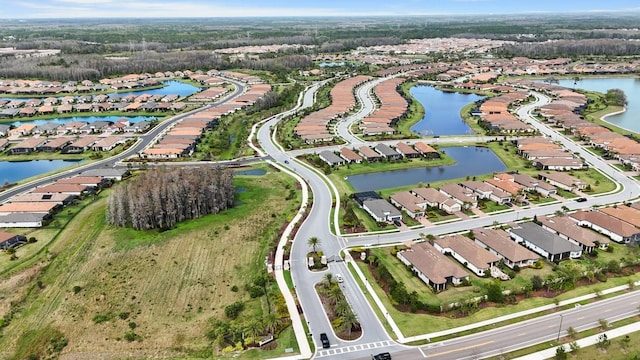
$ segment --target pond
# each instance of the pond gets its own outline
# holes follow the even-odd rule
[[[604,94],[611,89],[619,89],[623,90],[628,101],[627,111],[623,113],[609,116],[605,120],[612,124],[640,134],[640,120],[637,115],[640,114],[640,79],[632,78],[585,78],[579,80],[574,85],[574,80],[570,79],[559,80],[559,85],[569,88],[577,88],[592,91],[596,91]]]
[[[16,182],[35,176],[78,164],[81,160],[31,160],[27,161],[0,161],[0,182],[3,184]]]
[[[507,167],[497,156],[493,151],[485,147],[468,146],[470,147],[452,147],[440,148],[441,151],[445,153],[457,162],[453,165],[434,167],[423,167],[379,172],[349,176],[348,181],[357,192],[368,191],[404,186],[421,183],[428,183],[459,178],[462,178],[504,171]]]
[[[235,175],[242,175],[257,176],[261,176],[266,174],[267,172],[266,170],[262,169],[251,169],[247,170],[235,171]]]
[[[168,95],[172,94],[177,95],[181,97],[186,97],[191,95],[201,90],[201,89],[195,86],[179,81],[167,81],[162,83],[166,86],[157,89],[139,90],[127,92],[110,93],[109,96],[120,96],[124,97],[130,95],[140,95],[144,94],[155,95]]]
[[[36,125],[44,125],[42,124],[53,122],[61,124],[65,124],[74,121],[78,121],[87,123],[91,123],[97,121],[102,121],[115,122],[120,119],[123,118],[127,119],[130,123],[134,123],[145,120],[148,121],[156,120],[158,117],[150,116],[75,116],[73,117],[57,118],[34,120],[17,121],[10,123],[16,127],[26,123],[30,123]]]
[[[460,111],[464,106],[484,98],[485,97],[473,94],[466,94],[455,92],[447,92],[436,89],[435,87],[419,85],[411,88],[409,93],[425,108],[425,113],[422,119],[417,123],[411,127],[411,131],[421,136],[446,135],[466,135],[475,133],[464,121],[460,115]]]

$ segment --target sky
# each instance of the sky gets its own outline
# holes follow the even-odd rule
[[[635,12],[640,11],[640,0],[404,0],[323,0],[319,1],[301,0],[228,0],[224,1],[216,0],[37,0],[33,1],[15,0],[0,0],[0,18],[11,19],[46,18],[123,18],[186,17],[263,17],[286,16],[355,16],[420,15],[491,14],[588,12],[608,11]]]

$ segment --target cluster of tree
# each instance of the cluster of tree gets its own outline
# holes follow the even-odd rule
[[[605,95],[605,100],[608,105],[621,106],[626,107],[628,103],[628,101],[626,95],[623,90],[619,89],[609,89]]]
[[[244,60],[236,62],[231,62],[228,57],[206,51],[160,53],[152,51],[147,51],[129,54],[124,58],[110,58],[99,55],[60,55],[44,58],[0,58],[0,78],[36,78],[63,81],[73,80],[77,81],[86,79],[93,80],[114,76],[133,73],[150,73],[190,69],[217,69],[222,70],[234,68],[240,68],[278,72],[288,72],[295,69],[309,68],[312,64],[312,60],[308,56],[300,55],[286,55],[271,59],[253,60]]]
[[[317,291],[321,294],[324,300],[324,304],[333,327],[341,333],[337,334],[345,337],[350,340],[353,332],[361,329],[360,324],[355,314],[346,299],[342,290],[331,273],[327,273],[322,283],[316,286]]]
[[[162,229],[172,229],[177,223],[185,220],[198,218],[208,214],[214,214],[233,206],[234,202],[235,190],[233,182],[233,171],[227,169],[207,167],[181,168],[168,170],[163,168],[149,170],[115,188],[109,198],[107,210],[107,220],[110,224],[121,227],[132,227],[137,230]]]
[[[290,320],[287,305],[281,293],[274,288],[270,290],[274,285],[273,278],[264,273],[254,278],[251,283],[245,284],[245,289],[251,298],[266,298],[265,302],[259,300],[260,304],[266,304],[265,312],[262,316],[251,317],[242,313],[250,304],[240,301],[236,301],[224,307],[225,319],[211,318],[205,336],[219,349],[231,347],[241,350],[248,346],[256,345],[263,336],[268,334],[277,338],[279,333],[290,324]],[[233,286],[230,291],[239,292],[238,286]]]
[[[498,48],[493,50],[494,54],[501,57],[516,57],[521,56],[535,58],[569,57],[582,56],[624,56],[635,55],[640,52],[640,43],[621,39],[587,39],[583,40],[563,40],[547,42],[527,42],[512,44],[506,44]]]

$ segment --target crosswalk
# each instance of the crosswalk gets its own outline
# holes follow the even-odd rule
[[[319,350],[315,358],[340,355],[352,352],[370,350],[391,346],[395,343],[393,341],[385,340],[387,341],[372,342],[372,343],[353,345],[333,348],[327,349]]]

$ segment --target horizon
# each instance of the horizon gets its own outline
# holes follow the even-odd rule
[[[0,18],[4,20],[73,19],[139,19],[222,18],[283,18],[302,17],[306,18],[369,17],[467,16],[480,15],[566,15],[640,13],[640,0],[609,0],[604,7],[602,1],[586,0],[572,0],[568,1],[542,0],[530,3],[515,2],[508,0],[443,0],[438,2],[413,0],[379,1],[354,0],[347,2],[336,0],[325,0],[321,6],[304,4],[290,0],[273,0],[267,5],[258,0],[246,0],[240,8],[223,1],[187,0],[179,3],[174,0],[161,0],[151,3],[138,0],[40,0],[31,2],[0,0],[0,4],[5,3]]]

